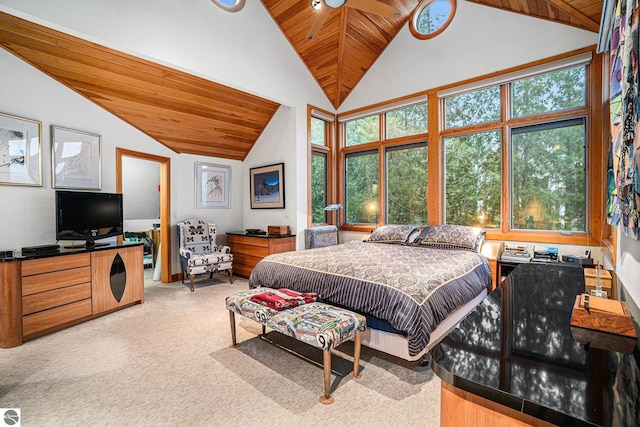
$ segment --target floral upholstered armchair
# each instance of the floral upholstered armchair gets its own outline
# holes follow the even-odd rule
[[[209,278],[212,278],[213,273],[227,271],[229,276],[229,282],[232,283],[232,273],[233,256],[229,247],[225,245],[216,245],[216,225],[198,220],[186,220],[177,224],[179,250],[182,273],[182,283],[184,283],[184,277],[188,276],[190,281],[191,291],[194,292],[194,276],[200,274],[209,273]]]

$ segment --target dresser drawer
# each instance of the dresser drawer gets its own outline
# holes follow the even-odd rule
[[[268,247],[260,247],[252,246],[241,244],[234,244],[231,246],[234,257],[234,262],[236,259],[236,254],[243,254],[250,255],[262,258],[268,255],[269,251]]]
[[[22,277],[22,295],[24,296],[83,283],[87,282],[91,282],[91,266],[85,266],[68,270],[58,271],[30,276]]]
[[[228,235],[227,238],[228,243],[233,243],[235,247],[236,244],[243,245],[248,245],[254,247],[264,247],[264,248],[268,247],[269,243],[268,239],[266,238],[252,237],[242,236]]]
[[[84,266],[90,266],[90,253],[84,253],[84,254],[57,256],[40,259],[23,261],[22,264],[22,277],[27,276],[34,275],[56,271],[66,270]]]
[[[250,276],[253,270],[253,266],[244,265],[240,264],[236,264],[234,263],[233,267],[233,271],[234,275],[236,275],[247,278]]]
[[[86,299],[91,298],[91,283],[85,283],[83,284],[75,285],[25,296],[22,299],[22,307],[23,315],[27,315],[60,306]]]
[[[236,270],[236,265],[244,265],[248,266],[253,267],[260,261],[265,257],[260,257],[244,254],[240,254],[234,253],[234,258],[233,265],[234,273]]]
[[[43,311],[29,315],[23,317],[23,336],[25,337],[76,320],[86,317],[91,316],[92,312],[91,305],[91,299],[88,299],[69,304],[48,310]]]

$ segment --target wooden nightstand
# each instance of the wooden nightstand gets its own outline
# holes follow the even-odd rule
[[[248,278],[256,264],[266,256],[270,254],[290,251],[294,251],[296,246],[295,235],[256,235],[248,234],[242,230],[237,232],[227,232],[227,243],[230,248],[234,258],[233,263],[233,273],[242,277]]]
[[[490,292],[495,289],[495,288],[500,281],[498,279],[498,273],[497,260],[499,259],[501,252],[501,248],[503,248],[503,242],[496,242],[484,241],[481,252],[488,260],[492,276],[492,284],[488,290]]]

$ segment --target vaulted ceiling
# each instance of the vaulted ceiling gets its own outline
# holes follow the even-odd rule
[[[0,46],[97,104],[177,153],[186,153],[241,160],[245,158],[278,108],[280,104],[220,84],[83,40],[19,18],[0,12]],[[350,7],[342,7],[332,11],[314,38],[310,40],[306,37],[317,13],[311,6],[311,0],[261,0],[265,7],[333,105],[337,109],[409,19],[421,0],[381,0],[401,11],[398,19],[363,12]],[[557,22],[598,33],[603,0],[468,0],[476,3]],[[361,3],[368,0],[346,0]]]
[[[347,0],[346,5],[333,10],[328,19],[318,32],[317,36],[311,39],[306,38],[315,16],[318,12],[311,7],[311,0],[261,0],[292,46],[296,51],[333,105],[337,109],[400,30],[408,23],[412,13],[422,0],[382,0],[382,2],[400,10],[400,16],[396,19],[364,12],[348,6],[350,0]],[[594,32],[598,32],[603,0],[468,0],[476,3],[561,23]],[[373,2],[378,0],[363,0]]]

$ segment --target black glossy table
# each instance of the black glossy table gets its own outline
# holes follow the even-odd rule
[[[524,264],[516,269],[432,351],[433,369],[442,381],[441,425],[452,425],[460,422],[466,401],[480,401],[468,414],[473,414],[487,406],[495,406],[492,411],[503,412],[514,419],[522,419],[529,424],[531,420],[559,425],[640,426],[640,352],[637,343],[631,354],[596,348],[575,341],[570,328],[570,319],[576,296],[584,291],[584,278],[582,268],[564,265]],[[496,421],[493,414],[473,420],[473,425],[482,425],[482,419]]]

